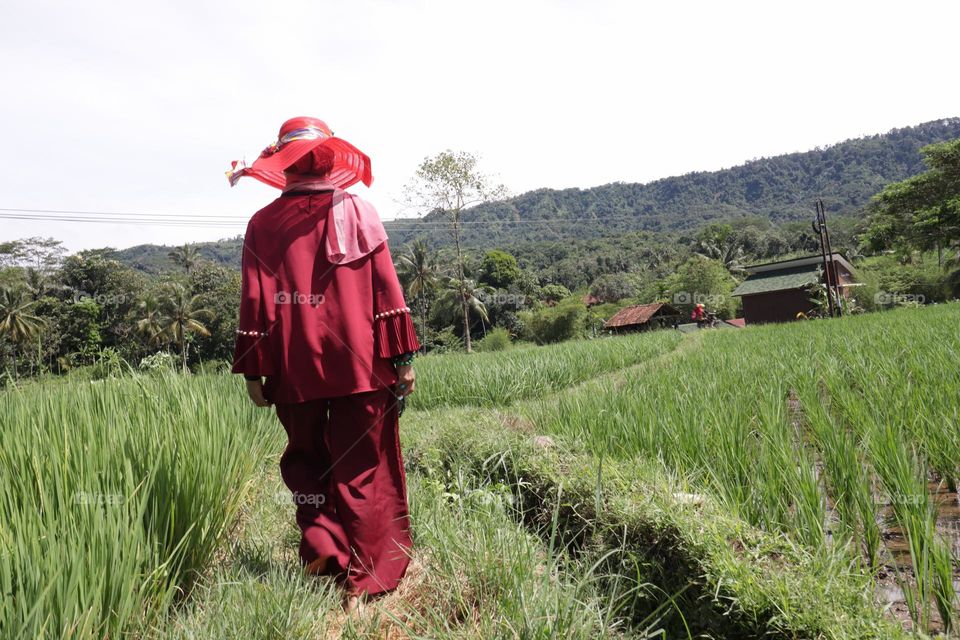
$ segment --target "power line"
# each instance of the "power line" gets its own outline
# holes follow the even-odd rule
[[[37,216],[23,216],[0,214],[0,220],[16,220],[50,222],[87,223],[126,224],[149,226],[162,226],[195,228],[208,227],[234,228],[241,227],[246,223],[236,223],[191,221],[135,219],[111,218],[92,218]]]
[[[202,227],[234,227],[248,224],[249,217],[212,214],[114,212],[7,208],[0,208],[0,219],[58,222],[102,223]],[[550,219],[528,219],[510,220],[498,219],[477,221],[466,220],[460,221],[460,226],[491,226],[500,225],[545,226],[549,227],[567,224],[589,224],[623,222],[636,222],[640,219],[635,216],[610,216],[601,218],[595,217],[577,217]],[[382,220],[395,228],[428,229],[447,229],[451,223],[447,221],[416,218],[395,218]]]
[[[241,220],[243,216],[222,215],[209,213],[145,213],[141,211],[72,211],[60,209],[28,209],[0,208],[0,211],[16,213],[45,214],[49,213],[66,215],[115,216],[141,216],[171,218],[224,218],[232,220]]]

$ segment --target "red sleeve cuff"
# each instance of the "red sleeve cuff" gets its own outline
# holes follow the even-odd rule
[[[413,322],[409,313],[398,313],[398,314],[376,317],[374,326],[377,355],[383,358],[388,358],[405,353],[418,351],[420,347]]]

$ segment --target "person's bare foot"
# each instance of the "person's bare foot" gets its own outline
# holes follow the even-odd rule
[[[304,571],[307,575],[315,576],[322,574],[325,570],[330,557],[321,556],[316,559],[305,566]]]
[[[362,616],[364,611],[364,606],[363,597],[360,595],[347,593],[344,597],[343,604],[343,608],[347,615],[354,616]]]

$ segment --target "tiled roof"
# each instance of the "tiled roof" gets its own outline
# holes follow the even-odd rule
[[[751,265],[745,267],[746,272],[751,275],[762,272],[777,271],[816,264],[822,264],[824,259],[821,254],[814,254],[766,263]],[[855,271],[852,265],[841,254],[834,252],[828,260],[836,263],[851,273]]]
[[[606,328],[613,328],[643,324],[649,321],[658,311],[662,309],[666,315],[679,315],[680,313],[676,308],[664,303],[653,303],[649,304],[632,306],[623,308],[607,321],[605,325]]]
[[[803,288],[817,281],[819,264],[813,264],[787,269],[761,272],[750,276],[745,280],[732,292],[731,296],[740,296]]]

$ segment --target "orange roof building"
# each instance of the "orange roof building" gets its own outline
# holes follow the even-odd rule
[[[672,328],[682,317],[682,313],[671,305],[664,303],[650,303],[652,304],[637,305],[623,308],[605,323],[605,328],[619,332],[651,330],[661,328]]]

